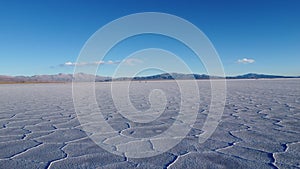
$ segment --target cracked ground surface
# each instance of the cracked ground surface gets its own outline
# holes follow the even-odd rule
[[[288,79],[282,80],[227,80],[227,97],[225,109],[221,120],[213,135],[204,144],[199,144],[197,136],[202,132],[201,128],[207,115],[210,101],[210,86],[208,81],[198,81],[201,100],[197,121],[187,136],[176,146],[164,153],[153,157],[141,159],[128,158],[111,154],[95,144],[88,136],[94,133],[84,133],[75,113],[72,97],[72,84],[28,84],[0,85],[0,168],[144,168],[286,168],[300,168],[300,79]],[[168,103],[164,113],[152,123],[148,124],[135,123],[124,118],[113,105],[113,101],[109,93],[109,83],[96,83],[96,89],[97,101],[107,122],[119,133],[134,138],[151,137],[163,132],[175,122],[173,118],[178,113],[180,97],[176,85],[170,82],[164,81],[162,82],[151,82],[145,83],[133,82],[130,92],[132,104],[141,111],[146,110],[150,107],[148,96],[150,90],[158,88],[166,92]],[[111,134],[102,142],[118,144],[111,149],[122,149],[127,144],[134,144],[134,140],[120,141],[118,135]],[[159,148],[162,144],[152,144],[156,140],[139,145],[135,145],[136,149],[145,151]]]

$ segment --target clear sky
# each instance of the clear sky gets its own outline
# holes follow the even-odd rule
[[[1,0],[0,5],[0,75],[26,75],[43,74],[72,73],[78,55],[82,47],[91,35],[100,28],[111,21],[126,15],[141,12],[163,12],[179,16],[191,22],[204,32],[214,45],[223,64],[226,75],[234,75],[252,72],[259,73],[285,75],[300,75],[300,0],[238,0],[218,1],[214,0],[206,1],[143,0],[65,0],[35,0],[18,1],[12,0]],[[98,71],[100,75],[111,75],[112,71],[118,66],[118,62],[128,55],[136,50],[152,47],[162,48],[180,55],[195,73],[207,73],[200,63],[194,62],[189,51],[185,47],[169,38],[146,35],[142,37],[134,37],[128,42],[119,45],[119,50],[112,51],[103,62],[108,64],[103,64]],[[139,64],[138,60],[135,64]]]

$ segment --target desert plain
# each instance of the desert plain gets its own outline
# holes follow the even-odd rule
[[[199,144],[197,136],[202,133],[202,126],[209,112],[210,100],[210,84],[208,80],[201,80],[197,81],[199,88],[200,98],[196,121],[186,137],[178,144],[166,152],[149,158],[130,158],[113,154],[98,146],[89,136],[94,133],[84,131],[77,117],[73,102],[71,83],[38,84],[0,84],[0,168],[127,168],[196,168],[280,168],[285,169],[300,168],[300,79],[253,79],[251,80],[227,80],[226,102],[223,114],[215,131],[204,143]],[[151,90],[158,89],[165,92],[167,103],[163,113],[151,123],[136,123],[125,118],[114,105],[114,101],[110,94],[111,82],[95,83],[95,92],[98,104],[102,111],[104,119],[117,133],[134,138],[145,138],[154,136],[162,133],[173,124],[174,118],[180,110],[180,91],[173,81],[155,81],[141,82],[135,81],[130,86],[129,95],[133,106],[142,111],[146,111],[151,107],[148,96]],[[131,144],[130,140],[126,142],[121,142],[115,134],[104,139],[104,143],[114,142],[117,146],[111,148],[122,149],[123,144]],[[144,151],[158,148],[150,143],[136,149]],[[120,86],[124,82],[117,82]]]

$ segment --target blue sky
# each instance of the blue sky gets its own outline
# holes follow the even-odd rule
[[[117,1],[113,0],[101,1],[65,0],[37,1],[29,0],[25,1],[3,0],[0,4],[0,75],[23,75],[69,73],[73,72],[73,64],[76,60],[82,47],[91,35],[100,28],[111,21],[123,16],[139,12],[163,12],[179,16],[191,22],[204,32],[214,45],[223,64],[226,75],[236,75],[250,72],[270,74],[289,75],[300,75],[300,0],[269,0],[259,1],[254,0],[204,1],[138,0],[123,0]],[[134,37],[125,42],[120,43],[104,60],[105,64],[101,65],[98,73],[102,75],[111,75],[122,59],[136,50],[147,48],[160,48],[171,51],[180,56],[195,73],[206,73],[201,63],[193,60],[193,54],[181,44],[167,37],[158,37],[154,35],[146,35],[142,37]]]

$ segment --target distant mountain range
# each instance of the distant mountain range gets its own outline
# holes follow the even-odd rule
[[[300,76],[286,76],[274,75],[258,74],[253,73],[249,73],[247,74],[235,76],[230,76],[225,78],[230,79],[259,79],[263,78],[267,79],[282,78],[300,78]]]
[[[98,76],[98,74],[95,78],[95,81],[98,82],[112,81],[112,80],[116,81],[135,80],[139,81],[146,80],[167,80],[176,79],[180,80],[191,79],[221,79],[225,77],[211,76],[204,74],[194,74],[168,73],[164,73],[162,74],[155,75],[149,76],[144,76],[129,78],[131,77],[124,77],[116,78],[112,79],[111,77]],[[72,82],[73,78],[73,74],[65,74],[59,73],[61,74],[51,75],[45,75],[23,76],[10,76],[0,75],[0,83],[41,83],[64,82]],[[261,74],[249,73],[247,74],[235,76],[228,76],[224,78],[229,79],[260,79],[265,78],[269,79],[278,78],[300,78],[300,76],[287,76],[271,75]],[[89,74],[79,73],[77,75],[76,73],[76,78],[80,79],[80,81],[89,81],[94,78],[94,76]]]

